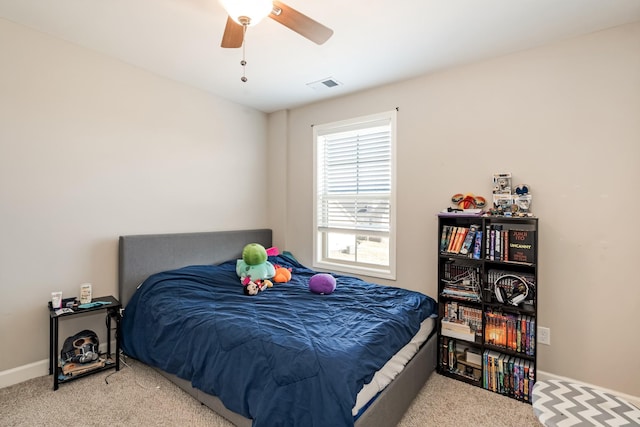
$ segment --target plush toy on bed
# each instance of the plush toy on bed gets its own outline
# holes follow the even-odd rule
[[[291,276],[292,268],[285,268],[281,266],[276,264],[275,266],[275,273],[273,277],[273,281],[277,283],[285,283],[291,280],[292,274]],[[276,256],[280,254],[279,248],[275,247],[266,248],[266,252],[268,256]]]
[[[310,291],[314,293],[323,295],[327,294],[331,294],[336,288],[336,279],[331,275],[327,273],[318,273],[311,277],[309,281],[309,287]]]
[[[258,286],[267,279],[271,279],[275,274],[275,268],[267,259],[267,253],[265,248],[261,245],[257,243],[250,243],[243,248],[242,255],[242,259],[237,260],[236,267],[236,272],[245,287],[249,284],[244,284],[244,279],[247,278]]]
[[[260,291],[260,289],[257,284],[249,279],[250,278],[246,278],[241,281],[243,285],[243,290],[244,294],[250,296],[257,295]]]
[[[275,274],[273,277],[273,281],[277,283],[285,283],[291,280],[292,274],[292,269],[290,268],[286,268],[279,265],[275,265]]]
[[[242,277],[241,282],[243,286],[243,291],[245,295],[251,296],[256,295],[260,292],[268,288],[273,286],[273,283],[269,279],[264,280],[260,280],[254,281],[247,276],[243,278]]]

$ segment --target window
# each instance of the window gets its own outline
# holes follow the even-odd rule
[[[391,279],[395,279],[395,134],[396,110],[389,112],[328,124],[314,126],[315,155],[314,250],[314,267]]]

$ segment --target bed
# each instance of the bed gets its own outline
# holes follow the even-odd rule
[[[358,333],[393,349],[392,359],[384,364],[380,348],[360,350],[350,346],[341,354],[322,340],[310,341],[317,333],[332,337],[332,343],[343,332],[345,343],[351,343],[350,327],[337,329],[348,316],[331,305],[350,291],[375,298],[382,287],[337,274],[338,289],[331,295],[312,295],[305,284],[315,272],[298,263],[293,257],[279,256],[269,260],[292,269],[292,282],[278,284],[255,296],[244,296],[233,266],[246,244],[255,242],[269,248],[272,244],[272,231],[267,229],[214,232],[121,236],[119,240],[119,298],[125,308],[120,339],[126,354],[154,367],[188,393],[237,426],[333,425],[390,427],[396,425],[436,366],[436,347],[433,330],[435,302],[428,297],[398,288],[388,288],[406,297],[410,307],[402,321],[386,321],[381,312],[376,323],[395,328],[400,322],[403,326],[399,330],[370,328]],[[206,308],[192,308],[181,300],[189,288],[194,288],[197,294],[204,294]],[[205,320],[194,319],[195,313],[203,313],[224,320],[202,330]],[[383,310],[394,311],[398,308],[379,299],[368,311]],[[265,332],[274,329],[287,330],[286,335],[271,342]],[[289,319],[304,318],[303,312],[311,312],[311,323],[288,324]],[[382,372],[395,360],[401,372],[387,375]],[[317,325],[324,323],[334,326],[328,332],[313,332]],[[383,391],[374,389],[381,373],[386,380]],[[305,355],[299,349],[307,346],[313,349],[312,355]],[[359,360],[352,369],[342,358]],[[231,323],[235,319],[245,319],[246,327]],[[270,346],[285,351],[272,356]],[[406,350],[414,347],[415,354],[401,353]],[[169,325],[160,333],[158,325]],[[285,309],[285,314],[277,311],[279,305]],[[341,383],[330,377],[343,377]],[[205,367],[214,371],[204,373]],[[422,335],[419,341],[413,334]]]

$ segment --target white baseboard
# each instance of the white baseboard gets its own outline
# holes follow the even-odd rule
[[[0,372],[0,388],[4,388],[16,384],[35,378],[42,376],[49,375],[49,359],[39,361]],[[101,352],[106,352],[107,348],[107,344],[101,343],[99,347]],[[115,351],[115,341],[112,341],[111,347],[112,351]]]
[[[46,375],[48,375],[49,365],[48,359],[43,360],[0,372],[0,388],[4,388],[16,384],[35,378]]]
[[[611,394],[619,397],[634,405],[640,409],[640,397],[627,394],[623,393],[613,390],[604,388],[600,386],[594,385],[570,378],[564,377],[550,373],[542,371],[538,371],[537,376],[537,380],[541,381],[552,380],[560,380],[579,384],[598,389]]]

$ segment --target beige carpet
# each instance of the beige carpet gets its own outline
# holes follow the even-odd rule
[[[59,386],[59,391],[52,391],[52,376],[39,377],[0,390],[0,426],[178,426],[196,426],[233,427],[231,424],[195,400],[149,367],[128,359],[128,366],[124,366],[119,372],[107,371]],[[399,427],[421,427],[429,425],[441,427],[517,427],[540,426],[533,414],[531,406],[434,373],[425,385],[400,423]]]

